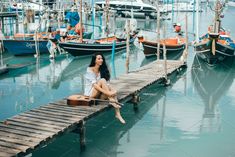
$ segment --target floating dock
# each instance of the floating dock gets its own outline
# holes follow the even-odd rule
[[[99,113],[111,108],[109,104],[102,103],[98,105],[94,105],[89,107],[83,106],[68,106],[65,99],[53,102],[35,109],[30,110],[10,118],[5,121],[0,123],[0,157],[15,156],[22,156],[26,155],[30,153],[34,150],[42,147],[56,139],[57,137],[72,131],[78,131],[80,134],[80,142],[81,146],[85,145],[85,141],[84,126],[85,122]],[[119,101],[126,101],[131,99],[135,97],[137,93],[146,87],[158,81],[161,82],[168,82],[167,77],[171,75],[175,72],[178,73],[186,68],[186,64],[180,61],[171,61],[156,61],[149,64],[127,74],[122,75],[115,80],[111,80],[111,84],[118,92],[118,97]]]

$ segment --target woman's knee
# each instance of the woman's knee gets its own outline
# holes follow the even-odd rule
[[[107,81],[103,78],[99,80],[98,83],[99,84],[107,84]]]

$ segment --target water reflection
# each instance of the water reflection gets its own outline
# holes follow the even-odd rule
[[[0,76],[0,110],[5,114],[0,114],[0,120],[14,115],[21,112],[26,111],[33,108],[44,104],[52,99],[56,97],[54,92],[58,88],[57,83],[60,78],[60,73],[69,62],[64,56],[58,57],[55,62],[50,60],[44,56],[41,56],[38,60],[33,57],[20,57],[8,56],[11,57],[10,61],[5,60],[11,68],[8,73]]]
[[[220,129],[221,122],[219,109],[217,105],[220,100],[220,99],[229,89],[229,88],[233,82],[234,76],[233,61],[229,62],[226,63],[228,64],[220,63],[222,64],[215,66],[217,67],[211,67],[201,60],[196,56],[195,56],[191,72],[193,82],[194,86],[201,97],[205,105],[204,112],[202,116],[202,120],[200,128],[200,131],[219,131]]]

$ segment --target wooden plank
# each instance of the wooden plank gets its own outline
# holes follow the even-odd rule
[[[26,152],[29,148],[30,147],[20,144],[13,143],[2,141],[0,141],[0,145],[3,146],[11,148],[22,151],[22,152]]]
[[[80,106],[74,106],[74,107],[66,105],[63,105],[59,103],[50,103],[50,107],[52,105],[58,107],[67,109],[71,109],[77,111],[82,111],[80,112],[84,111],[88,112],[88,111],[92,113],[92,112],[96,112],[105,106],[101,106],[98,108],[93,107],[95,106],[90,107]],[[98,104],[97,106],[99,106]]]
[[[45,120],[44,119],[53,121],[57,122],[61,122],[61,123],[70,125],[71,123],[65,120],[60,119],[56,119],[52,117],[46,117],[39,115],[41,114],[32,113],[34,114],[25,113],[20,114],[23,116],[37,118],[41,120]]]
[[[84,117],[84,121],[85,120],[90,117],[97,113],[101,112],[102,110],[106,108],[110,108],[112,106],[110,105],[99,105],[101,106],[100,108],[95,110],[95,112],[90,110],[90,107],[88,107],[89,110],[86,109],[88,108],[83,108],[71,107],[64,106],[60,107],[61,110],[65,110],[69,112],[77,114],[78,112],[78,114],[83,113],[81,114],[86,114],[86,117]],[[55,108],[57,107],[58,109],[58,105],[54,104],[51,104],[47,106],[43,106],[46,108]]]
[[[40,130],[44,132],[53,133],[57,132],[63,129],[65,127],[58,127],[54,125],[52,125],[44,124],[42,120],[41,123],[37,123],[37,122],[30,121],[19,119],[9,119],[7,120],[11,125],[11,123],[19,126],[25,126],[23,127],[28,128]]]
[[[57,109],[50,107],[44,107],[46,108],[42,107],[44,108],[40,108],[40,110],[54,112],[65,114],[70,115],[72,117],[77,118],[75,117],[82,119],[83,119],[91,114],[91,112],[78,112],[71,110]]]
[[[41,119],[43,118],[39,119],[34,117],[27,117],[21,114],[20,115],[14,116],[13,119],[16,119],[29,120],[36,123],[42,123],[50,125],[54,125],[58,127],[68,127],[69,124],[65,124],[61,122],[56,122],[51,120],[45,119]]]
[[[0,141],[9,142],[11,143],[22,144],[31,148],[31,149],[35,149],[33,148],[39,144],[39,143],[24,141],[26,140],[21,140],[16,138],[4,137],[1,136],[0,139]]]
[[[19,153],[19,150],[15,149],[11,149],[7,147],[3,146],[0,146],[0,153],[3,152],[10,153],[14,153],[15,154]]]
[[[73,108],[77,108],[82,110],[86,109],[84,110],[90,110],[96,112],[96,111],[101,109],[104,107],[102,105],[98,105],[86,106],[71,106],[67,105],[66,100],[63,100],[59,101],[51,103],[49,104],[54,104],[64,106]]]
[[[0,131],[0,136],[5,137],[15,138],[20,139],[27,141],[36,142],[41,142],[45,139],[44,138],[40,138],[40,137],[35,138],[35,136],[33,136],[33,137],[29,135],[30,136],[15,134],[17,133],[13,133],[6,131]]]
[[[35,133],[28,132],[24,131],[16,130],[10,128],[6,128],[0,127],[0,131],[5,132],[14,133],[20,135],[26,136],[27,138],[27,136],[37,138],[46,139],[50,136],[46,135],[43,135]]]
[[[0,157],[8,157],[15,156],[15,153],[7,152],[3,152],[5,151],[0,149],[1,153],[0,151]]]
[[[49,108],[40,107],[40,109],[36,111],[43,111],[44,113],[47,112],[51,114],[57,115],[59,114],[65,117],[72,118],[83,118],[83,117],[88,115],[90,113],[75,113],[64,110]]]
[[[27,132],[34,133],[38,134],[43,135],[51,136],[51,133],[40,131],[33,129],[26,128],[25,126],[19,125],[15,125],[15,124],[10,122],[11,121],[13,120],[10,120],[9,123],[8,125],[2,124],[0,124],[0,127],[8,128],[18,130]]]
[[[34,110],[29,113],[30,114],[35,114],[46,117],[50,117],[52,118],[64,120],[70,123],[73,123],[77,121],[80,121],[81,120],[80,116],[78,119],[78,117],[76,118],[64,116],[64,114],[55,113],[47,111],[38,110]]]
[[[84,114],[88,114],[93,113],[93,111],[87,110],[80,110],[76,108],[67,107],[69,108],[67,108],[63,106],[58,108],[58,105],[50,104],[51,105],[43,106],[44,109],[49,109],[63,111],[70,112],[68,113],[77,115],[82,114],[83,115]],[[96,109],[95,113],[97,111]]]

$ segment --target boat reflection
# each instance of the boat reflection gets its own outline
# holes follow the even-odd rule
[[[9,70],[9,72],[0,76],[0,109],[4,114],[0,114],[0,119],[5,119],[21,112],[26,111],[54,100],[55,99],[61,98],[60,93],[54,90],[58,88],[57,83],[59,79],[59,75],[68,64],[69,60],[62,56],[57,58],[56,61],[49,61],[48,57],[44,59],[42,55],[40,59],[33,58],[30,60],[26,60],[30,58],[19,58],[20,62],[13,62],[14,58],[13,58],[12,62],[8,61],[10,66],[14,65],[18,65],[16,68]],[[63,90],[67,91],[69,87],[65,87],[67,88]]]
[[[202,118],[202,122],[200,128],[201,131],[219,131],[220,127],[220,114],[219,109],[217,105],[222,97],[223,97],[228,90],[232,83],[234,78],[234,70],[233,68],[234,62],[228,62],[228,64],[223,64],[222,62],[219,66],[213,67],[210,66],[204,62],[199,58],[195,56],[192,67],[191,73],[194,86],[198,93],[202,99],[205,105],[204,112]]]

